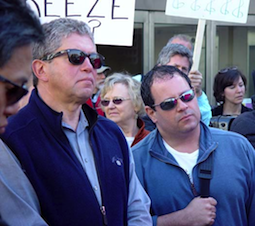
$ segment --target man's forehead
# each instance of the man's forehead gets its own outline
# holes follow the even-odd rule
[[[172,60],[179,61],[177,60],[187,59],[187,62],[189,60],[187,56],[183,56],[183,55],[176,53],[178,54],[176,54],[171,57],[170,56],[170,61]]]

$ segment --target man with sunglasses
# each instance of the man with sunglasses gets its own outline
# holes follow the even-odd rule
[[[34,60],[32,66],[37,84],[31,95],[29,103],[10,119],[9,126],[4,136],[4,140],[16,153],[37,194],[41,207],[42,215],[49,225],[69,226],[90,225],[121,225],[138,226],[151,225],[151,218],[149,212],[150,201],[136,176],[134,169],[134,162],[125,138],[117,125],[104,117],[100,116],[85,103],[92,94],[95,86],[96,70],[102,67],[105,59],[97,52],[93,37],[89,27],[84,22],[66,18],[62,18],[43,24],[46,40],[42,43],[37,43],[33,49]]]
[[[32,75],[31,69],[32,55],[32,44],[36,41],[38,42],[43,40],[43,31],[39,20],[34,14],[31,9],[26,6],[22,1],[16,0],[0,0],[0,89],[0,134],[4,133],[8,123],[7,118],[17,112],[19,108],[18,102],[28,91],[26,87],[26,83]],[[21,226],[36,225],[47,225],[40,216],[40,207],[35,193],[33,189],[16,158],[9,148],[0,140],[0,225],[17,225]]]
[[[192,52],[186,47],[182,44],[178,44],[176,43],[174,44],[168,44],[162,48],[162,49],[159,54],[158,60],[157,61],[157,65],[169,65],[177,67],[180,70],[189,76],[193,78],[192,87],[194,87],[195,94],[196,94],[200,111],[201,115],[201,121],[202,121],[207,125],[209,125],[211,117],[211,108],[208,101],[207,97],[203,91],[202,93],[201,88],[199,92],[197,91],[198,87],[195,77],[198,75],[194,74],[199,72],[193,70],[192,75],[190,73],[193,62],[192,56],[193,58]],[[155,127],[152,122],[146,115],[144,119],[146,126],[146,128],[149,128],[149,130],[153,130]]]
[[[153,131],[133,148],[132,147],[137,175],[151,199],[151,212],[153,220],[153,225],[187,225],[191,226],[198,225],[202,226],[209,225],[227,225],[236,226],[255,225],[255,153],[249,142],[243,137],[237,134],[209,127],[200,121],[200,113],[196,96],[188,76],[175,67],[171,66],[156,66],[144,76],[141,87],[141,93],[147,113],[158,128]],[[208,178],[200,180],[199,173],[203,173]],[[204,192],[206,187],[210,189],[208,194]],[[208,181],[210,175],[212,179]],[[212,164],[207,161],[211,160]]]
[[[202,88],[202,81],[203,77],[200,71],[196,70],[189,70],[188,75],[191,81],[192,87],[194,87],[197,98],[200,111],[201,115],[201,119],[206,125],[210,125],[210,120],[212,116],[211,109],[207,96],[203,91]],[[177,34],[170,38],[167,44],[168,45],[175,44],[179,44],[184,46],[190,50],[192,55],[193,55],[194,47],[190,37],[186,35],[182,34]]]

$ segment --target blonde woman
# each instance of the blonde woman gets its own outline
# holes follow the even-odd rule
[[[140,83],[132,78],[130,75],[123,73],[115,73],[110,76],[106,78],[103,88],[101,92],[101,107],[105,113],[106,117],[115,122],[122,130],[125,136],[130,147],[134,145],[144,138],[145,136],[149,134],[149,131],[145,130],[145,126],[141,118],[145,113],[144,106],[140,93]]]

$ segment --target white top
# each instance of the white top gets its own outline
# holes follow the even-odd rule
[[[125,137],[127,142],[129,146],[130,148],[134,140],[134,137]]]
[[[164,145],[169,152],[175,159],[181,168],[187,173],[189,177],[191,182],[193,183],[192,171],[194,167],[196,164],[198,156],[198,150],[195,151],[191,153],[185,153],[177,151],[170,146],[163,140]]]

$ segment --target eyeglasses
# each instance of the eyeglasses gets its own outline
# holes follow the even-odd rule
[[[66,49],[68,50],[63,50],[56,53],[50,54],[41,58],[41,60],[46,61],[48,61],[67,53],[68,57],[70,63],[74,65],[80,65],[85,61],[86,57],[88,57],[94,69],[98,69],[102,66],[104,65],[104,60],[105,58],[101,55],[97,53],[94,53],[88,54],[80,50],[74,49]]]
[[[229,71],[234,71],[239,69],[236,67],[227,67],[229,68],[225,68],[219,71],[218,73],[223,74],[228,72]]]
[[[180,99],[184,102],[186,103],[187,102],[191,101],[194,97],[195,95],[193,89],[191,89],[187,91],[182,94],[177,98],[169,98],[165,100],[159,104],[152,105],[154,106],[152,107],[160,106],[162,110],[169,111],[167,110],[172,110],[177,104],[177,100]]]
[[[4,77],[0,75],[0,81],[10,84],[13,87],[6,91],[6,94],[7,104],[5,105],[9,106],[14,104],[19,101],[22,97],[28,93],[28,90],[25,84],[21,86],[18,85]]]
[[[128,100],[130,100],[130,98],[114,98],[113,100],[112,98],[112,102],[116,105],[120,105],[123,101]],[[111,100],[105,100],[101,100],[101,105],[105,107],[109,105]]]

